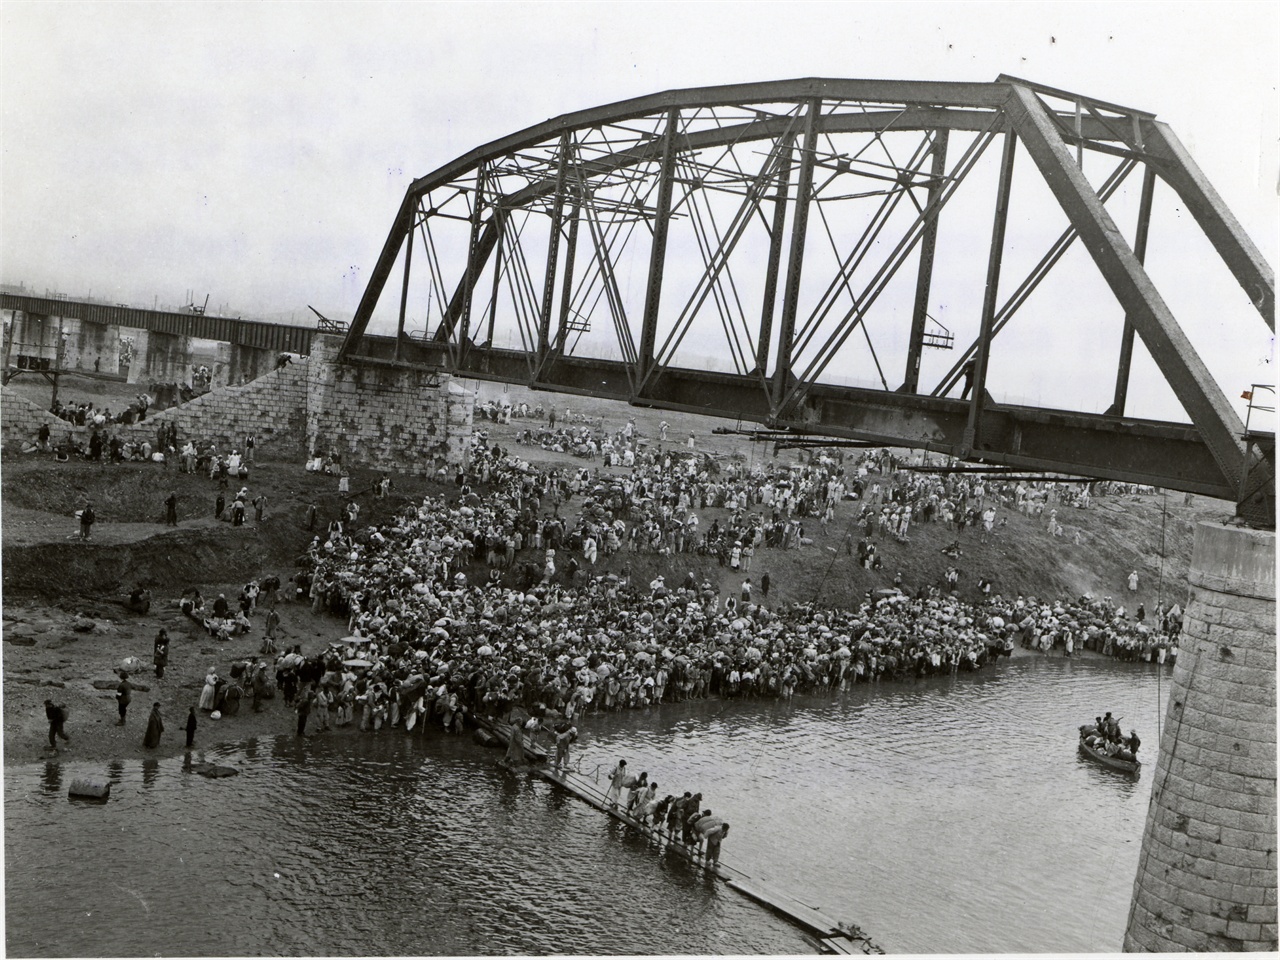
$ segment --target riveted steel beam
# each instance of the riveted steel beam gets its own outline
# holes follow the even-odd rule
[[[653,233],[650,253],[646,294],[642,317],[641,337],[635,383],[644,384],[654,368],[658,316],[660,303],[677,154],[676,143],[680,114],[678,109],[672,109],[667,114],[663,137],[656,213],[653,220]]]
[[[735,420],[770,423],[808,435],[829,436],[941,452],[968,460],[1160,486],[1234,501],[1237,488],[1227,482],[1198,430],[1191,425],[1007,405],[985,408],[980,431],[984,447],[965,456],[964,435],[968,424],[969,404],[960,400],[822,384],[811,389],[794,417],[776,418],[755,377],[668,366],[645,398],[633,399],[630,363],[567,355],[548,368],[538,388],[629,401],[641,406],[685,411]],[[474,347],[458,366],[444,343],[407,341],[402,355],[425,368],[449,371],[460,376],[503,382],[527,382],[527,355],[521,350]],[[391,338],[370,336],[361,345],[367,356],[391,358],[394,347]]]
[[[1107,412],[1112,415],[1123,416],[1125,410],[1135,334],[1133,323],[1126,315],[1121,341],[1113,403]],[[1134,254],[1140,263],[1145,264],[1151,209],[1153,200],[1155,177],[1153,169],[1149,166],[1145,170],[1140,196],[1138,216],[1134,245]]]
[[[771,340],[781,256],[783,245],[794,144],[794,135],[785,135],[778,146],[780,158],[777,174],[770,231],[770,245],[766,263],[765,282],[762,298],[761,318],[756,353],[756,368],[761,376],[767,373],[768,353]]]
[[[1072,157],[1033,91],[1013,84],[1006,110],[1021,141],[1091,254],[1102,275],[1125,310],[1165,378],[1204,439],[1232,488],[1237,485],[1245,457],[1242,422],[1194,349],[1130,247]]]
[[[926,206],[934,209],[934,214],[926,220],[921,245],[911,331],[909,337],[907,361],[902,390],[913,393],[918,391],[920,366],[927,320],[937,236],[939,207],[937,201],[943,187],[949,136],[949,130],[939,129],[934,134],[929,187],[927,193]]]
[[[1260,252],[1170,128],[1164,123],[1146,119],[1142,124],[1147,152],[1158,161],[1159,174],[1176,192],[1271,330],[1275,331],[1275,271]]]
[[[968,417],[963,438],[963,443],[966,453],[980,445],[979,429],[984,406],[986,378],[1001,269],[1014,162],[1016,155],[1017,139],[1010,130],[1006,130],[1004,147],[999,176],[985,287],[981,312],[978,348],[974,363],[973,385]]]
[[[772,405],[777,413],[782,414],[781,404],[792,377],[792,354],[808,223],[809,210],[812,199],[813,175],[818,133],[818,118],[821,114],[822,102],[819,98],[808,103],[805,119],[795,203],[792,220],[791,241],[781,314],[772,389]]]

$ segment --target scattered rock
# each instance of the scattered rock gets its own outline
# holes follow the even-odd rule
[[[21,683],[33,685],[37,685],[41,682],[39,678],[29,677],[10,677],[9,680],[16,683]]]
[[[39,631],[32,624],[24,622],[11,624],[6,624],[4,630],[6,637],[30,637]]]
[[[6,633],[2,639],[6,642],[12,643],[18,646],[34,646],[36,643],[36,638],[28,636],[12,636]]]
[[[73,633],[68,634],[64,634],[59,638],[62,643],[74,643],[79,641],[80,637]]]
[[[112,783],[93,780],[88,778],[78,778],[72,781],[69,790],[69,796],[73,798],[84,798],[98,800],[105,800],[109,798]]]
[[[94,620],[88,618],[77,616],[72,623],[72,630],[79,633],[89,633],[97,629],[98,625]]]
[[[46,686],[60,688],[65,688],[66,684],[62,681],[52,680],[45,680],[42,685]]]
[[[120,681],[116,680],[94,680],[92,684],[95,689],[102,690],[109,690],[114,691],[117,687]]]
[[[209,778],[223,778],[238,775],[238,769],[227,766],[208,763],[192,764],[191,771]]]

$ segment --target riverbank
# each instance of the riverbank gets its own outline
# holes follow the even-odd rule
[[[231,663],[259,654],[263,614],[254,615],[254,632],[223,642],[216,641],[175,607],[161,602],[145,616],[91,609],[101,616],[89,618],[37,605],[6,605],[4,612],[4,764],[9,765],[41,761],[104,761],[179,756],[185,752],[185,725],[189,709],[197,704],[208,667],[227,677]],[[197,708],[196,748],[206,750],[255,737],[296,734],[296,713],[277,695],[256,714],[247,695],[237,715],[214,720]],[[279,650],[299,643],[305,656],[320,652],[345,633],[345,625],[329,615],[314,615],[306,603],[280,602]],[[135,687],[126,725],[118,727],[114,689],[121,660],[132,655],[143,661],[146,668],[129,676]],[[44,698],[69,707],[66,730],[71,740],[53,751],[48,748]],[[321,732],[314,714],[308,722],[308,737],[404,737],[404,730],[388,728],[377,734],[359,731],[358,722]],[[163,627],[171,638],[169,660],[163,680],[156,679],[150,653],[154,636]],[[159,746],[148,750],[142,742],[152,704],[159,702],[166,727]],[[1040,658],[1045,654],[1015,647],[1011,659]],[[1088,650],[1075,651],[1079,660],[1112,660]],[[880,682],[881,688],[911,688],[917,681]],[[1003,670],[1004,659],[983,668],[983,675]],[[590,730],[593,714],[578,722],[584,733]],[[675,703],[643,708],[644,711],[676,709]],[[91,632],[75,631],[91,619],[95,626]],[[808,698],[800,694],[794,703],[802,709]],[[1144,665],[1117,665],[1117,669],[1141,669]],[[1060,650],[1046,656],[1060,659]],[[743,700],[771,701],[765,697]]]
[[[268,497],[266,517],[238,527],[212,519],[217,482],[153,464],[56,463],[46,455],[6,457],[0,499],[3,510],[4,580],[4,754],[6,764],[49,758],[43,699],[68,704],[70,744],[57,757],[114,759],[181,753],[183,726],[210,666],[226,677],[230,663],[256,654],[261,642],[262,614],[250,634],[220,644],[177,609],[177,598],[187,587],[198,587],[210,600],[223,591],[233,602],[244,582],[273,574],[287,581],[311,537],[343,509],[336,479],[260,452],[246,485]],[[798,549],[761,549],[750,574],[771,574],[770,606],[809,601],[840,606],[858,603],[867,592],[889,586],[899,572],[906,591],[940,583],[953,560],[941,550],[954,539],[962,543],[960,599],[976,601],[979,577],[992,579],[995,592],[1052,598],[1107,594],[1154,609],[1159,598],[1183,600],[1194,522],[1230,509],[1214,500],[1156,495],[1097,496],[1090,509],[1060,511],[1073,537],[1049,537],[1041,520],[1006,509],[998,535],[986,538],[973,529],[959,534],[940,523],[912,525],[910,543],[879,537],[882,570],[865,570],[848,548],[857,502],[843,501],[830,525],[805,521],[813,542]],[[536,402],[557,401],[562,420],[582,418],[614,430],[631,419],[650,446],[658,445],[664,417],[673,440],[694,433],[697,447],[723,465],[768,466],[799,462],[797,451],[773,452],[735,436],[711,432],[721,421],[575,397],[571,414],[564,399],[536,393]],[[625,550],[600,560],[591,574],[622,576],[644,584],[661,572],[673,584],[689,573],[712,584],[722,598],[738,593],[743,574],[693,552],[670,556]],[[390,498],[372,496],[375,471],[356,469],[350,482],[364,524],[385,522],[402,506],[428,495],[457,499],[453,478],[396,477]],[[277,698],[255,716],[247,699],[238,716],[215,721],[198,712],[197,746],[294,731],[296,716]],[[601,463],[516,442],[521,433],[546,422],[518,418],[504,425],[477,417],[477,427],[502,448],[543,468],[602,470]],[[300,643],[306,656],[346,634],[345,623],[299,604],[283,602],[279,647]],[[114,670],[126,656],[144,662],[127,725],[115,726]],[[141,746],[147,716],[153,702],[160,702],[167,730],[155,752]],[[153,638],[162,626],[171,634],[170,663],[163,681],[150,669]],[[89,542],[76,539],[74,510],[93,498],[100,519]],[[119,601],[135,585],[151,588],[154,606],[146,617],[127,613]],[[179,523],[175,529],[158,522],[167,490],[178,493]],[[705,525],[728,522],[729,510],[711,507],[699,512]],[[1141,571],[1141,589],[1129,595],[1123,583],[1130,568]],[[562,505],[562,516],[575,517],[580,499]],[[314,531],[305,520],[311,504],[318,509]],[[538,559],[528,547],[520,559]]]

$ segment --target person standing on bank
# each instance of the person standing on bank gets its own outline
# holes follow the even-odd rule
[[[185,727],[186,735],[186,746],[189,750],[194,744],[194,739],[198,724],[195,710],[197,709],[193,706],[189,709],[189,715],[187,719]]]
[[[155,638],[153,652],[153,660],[157,680],[162,680],[168,661],[169,639],[165,628],[161,628]]]
[[[311,698],[309,692],[304,691],[299,694],[296,708],[297,716],[297,724],[296,735],[300,737],[305,736],[307,722],[311,706]]]
[[[120,671],[121,679],[116,691],[119,717],[117,724],[122,726],[126,723],[127,709],[131,701],[132,685],[128,679],[129,675],[126,671]]]
[[[177,513],[177,501],[176,492],[171,492],[165,501],[166,513],[166,525],[171,526],[176,526],[178,522]]]
[[[159,744],[164,728],[159,701],[153,704],[144,738],[144,746],[152,750]]]
[[[46,716],[49,721],[49,740],[50,748],[57,751],[56,737],[69,742],[69,738],[64,729],[64,725],[67,717],[67,710],[65,705],[57,705],[50,699],[45,699]]]
[[[91,502],[87,502],[80,514],[80,539],[85,540],[89,539],[91,535],[91,529],[96,517]]]

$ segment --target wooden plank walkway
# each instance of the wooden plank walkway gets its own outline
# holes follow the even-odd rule
[[[772,888],[766,883],[723,863],[710,864],[701,856],[697,847],[691,848],[667,840],[666,849],[707,870],[736,892],[774,911],[817,937],[814,941],[823,953],[854,955],[877,955],[885,952],[854,925],[845,925],[795,898]],[[522,769],[545,780],[660,844],[667,836],[656,828],[640,822],[609,802],[605,793],[590,779],[572,771],[556,771],[542,760],[546,752],[538,745],[526,743],[526,757],[532,761]],[[509,743],[510,732],[506,724],[487,722],[483,726],[505,744]]]

